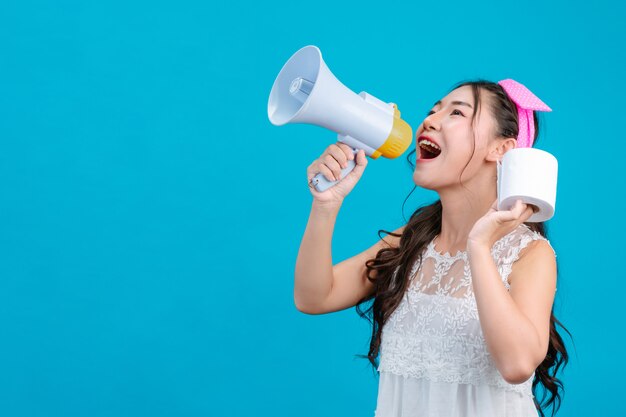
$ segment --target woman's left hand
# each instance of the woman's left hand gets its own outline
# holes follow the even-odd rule
[[[484,216],[477,220],[469,234],[468,239],[468,247],[472,245],[483,245],[490,249],[500,239],[515,229],[532,215],[536,207],[523,203],[521,199],[517,200],[513,207],[509,210],[497,211],[497,198]]]

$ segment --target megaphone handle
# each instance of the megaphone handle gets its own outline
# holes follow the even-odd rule
[[[340,181],[349,173],[355,168],[356,164],[356,155],[359,150],[360,149],[352,148],[353,153],[355,158],[347,161],[347,167],[341,170],[340,179],[336,181],[329,181],[322,173],[318,173],[312,180],[312,184],[316,187],[315,188],[318,192],[322,192],[326,190],[334,185]]]

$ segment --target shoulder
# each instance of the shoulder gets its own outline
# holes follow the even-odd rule
[[[556,253],[548,240],[544,238],[542,239],[534,239],[530,241],[521,249],[516,263],[525,263],[532,260],[545,262],[549,261],[551,263],[556,261]]]
[[[492,248],[492,252],[499,265],[510,265],[516,262],[522,256],[536,246],[547,246],[552,248],[547,238],[532,229],[526,224],[522,223],[515,229],[497,241]],[[545,243],[537,243],[542,240]]]
[[[538,247],[543,248],[544,251],[548,249],[556,258],[556,254],[549,240],[538,231],[534,231],[531,227],[524,223],[522,223],[517,228],[501,239],[498,243],[498,249],[502,252],[506,252],[509,262],[514,262],[526,255],[529,252],[533,252]]]
[[[540,233],[531,229],[528,225],[522,224],[520,227],[519,252],[518,258],[521,259],[528,256],[531,253],[536,256],[543,254],[544,257],[552,258],[556,258],[556,252],[547,238]]]
[[[537,232],[530,229],[526,224],[520,225],[520,236],[514,256],[512,260],[513,262],[511,273],[508,280],[511,285],[518,277],[529,275],[556,275],[556,253],[549,240]]]

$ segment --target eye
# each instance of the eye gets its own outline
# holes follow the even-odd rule
[[[452,112],[452,114],[455,114],[456,111],[459,115],[464,116],[462,112],[461,113],[458,109],[454,109]]]
[[[435,113],[436,112],[432,110],[428,112],[426,116],[430,116],[430,115]]]

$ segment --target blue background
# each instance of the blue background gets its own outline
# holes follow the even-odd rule
[[[572,358],[562,377],[567,391],[559,416],[617,415],[622,410],[623,354],[623,198],[625,31],[623,2],[573,1],[513,3],[452,1],[444,2],[211,2],[181,1],[2,2],[0,11],[0,416],[371,416],[374,412],[378,382],[365,360],[353,357],[368,352],[369,326],[351,309],[319,317],[298,313],[293,302],[293,267],[311,203],[304,170],[336,138],[332,132],[310,125],[271,126],[267,118],[267,98],[276,74],[293,52],[309,43],[319,46],[330,69],[348,87],[398,104],[405,119],[415,128],[433,104],[458,81],[479,77],[491,79],[513,78],[525,83],[554,110],[545,116],[538,147],[554,154],[560,161],[556,216],[548,223],[550,240],[557,251],[560,271],[555,314],[574,335],[575,346],[565,337]],[[333,241],[333,258],[336,263],[376,243],[378,228],[391,229],[403,224],[402,202],[412,187],[411,170],[404,155],[396,160],[374,160],[340,212]],[[409,199],[404,215],[436,198],[433,192],[419,189]]]

